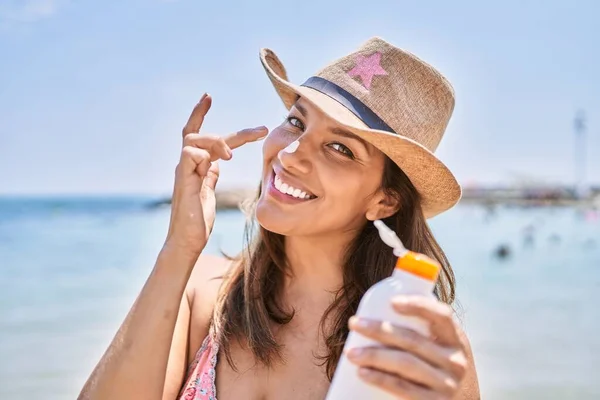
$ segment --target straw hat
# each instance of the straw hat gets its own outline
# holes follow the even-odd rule
[[[264,48],[260,52],[261,61],[271,81],[286,107],[290,110],[299,95],[337,121],[348,130],[367,141],[383,152],[401,168],[421,195],[424,214],[429,218],[449,209],[457,203],[461,196],[461,189],[452,173],[433,153],[439,145],[454,108],[454,92],[448,81],[435,69],[415,56],[394,46],[378,37],[369,40],[354,52],[331,63],[301,85],[297,85],[288,81],[285,68],[274,52]]]

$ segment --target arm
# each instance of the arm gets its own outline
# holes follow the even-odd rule
[[[219,257],[201,255],[198,259],[182,295],[176,290],[171,290],[178,285],[164,285],[165,279],[161,280],[161,274],[153,272],[105,354],[86,383],[79,397],[81,399],[123,399],[140,398],[175,399],[184,381],[187,368],[204,338],[208,334],[210,321],[223,276],[230,265],[229,261]],[[164,265],[175,265],[168,262],[173,259],[161,254],[155,267],[156,271]],[[169,300],[169,294],[181,297],[175,320],[172,319],[175,302]],[[148,289],[157,284],[162,288],[158,290]],[[177,281],[168,275],[166,281]],[[126,345],[134,342],[136,346]],[[147,308],[151,312],[143,312]]]
[[[208,240],[214,224],[216,200],[214,191],[219,175],[217,159],[229,160],[234,149],[247,143],[262,139],[268,133],[264,127],[239,131],[224,138],[215,135],[207,136],[198,133],[212,102],[211,96],[205,94],[194,108],[190,117],[183,129],[183,148],[175,173],[175,182],[171,205],[171,218],[165,244],[146,283],[112,342],[80,393],[79,399],[157,399],[175,397],[184,375],[187,362],[186,351],[189,344],[191,317],[195,312],[193,303],[208,301],[208,291],[194,289],[194,293],[202,293],[200,302],[196,299],[190,302],[184,294],[194,267]],[[211,304],[203,309],[213,309]]]
[[[194,358],[204,339],[208,334],[214,308],[224,275],[231,264],[229,260],[217,256],[202,255],[195,266],[188,282],[185,294],[182,299],[178,317],[175,327],[166,372],[166,376],[162,399],[171,400],[176,398],[186,377],[188,367]]]
[[[207,149],[217,143],[215,139],[202,138],[198,133],[211,103],[211,96],[204,95],[194,109],[182,132],[183,146],[179,162],[175,171],[175,182],[171,204],[171,216],[166,240],[152,271],[142,290],[107,350],[82,389],[78,399],[128,399],[133,398],[162,399],[164,390],[173,391],[175,377],[181,374],[181,348],[187,348],[187,336],[184,332],[190,321],[190,307],[184,292],[194,265],[208,240],[215,218],[214,188],[218,178],[218,165],[212,162],[213,156]],[[226,150],[223,144],[216,151],[222,153]],[[168,366],[170,352],[175,353]],[[167,368],[170,377],[167,382]]]
[[[190,319],[190,307],[184,292],[190,275],[196,260],[194,256],[173,250],[165,247],[161,252],[153,269],[142,290],[107,350],[82,389],[78,399],[130,399],[134,398],[161,399],[164,387],[171,389],[182,382],[183,373],[181,365],[186,358],[185,353],[187,346],[187,329]],[[167,382],[167,363],[172,352],[169,377]]]

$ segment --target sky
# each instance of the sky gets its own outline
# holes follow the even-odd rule
[[[526,182],[571,183],[576,180],[576,151],[573,119],[578,110],[584,110],[586,119],[586,182],[600,184],[600,2],[592,0],[538,1],[355,1],[261,1],[127,0],[119,1],[31,0],[0,0],[0,194],[169,194],[181,145],[180,131],[197,99],[206,91],[213,95],[213,106],[205,122],[203,132],[225,134],[249,127],[265,125],[273,129],[287,114],[257,59],[260,47],[272,48],[285,64],[290,79],[299,84],[333,60],[352,52],[371,36],[378,36],[419,56],[442,72],[456,89],[456,109],[437,153],[463,184],[503,185]],[[221,164],[221,187],[256,186],[262,165],[260,143],[237,149],[232,160]]]

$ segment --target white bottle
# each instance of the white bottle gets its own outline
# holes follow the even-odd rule
[[[380,221],[373,222],[378,230],[383,241],[394,249],[394,253],[398,258],[395,270],[391,276],[375,284],[367,291],[361,300],[356,315],[365,318],[383,321],[388,321],[392,324],[409,328],[427,336],[429,335],[429,328],[425,322],[417,318],[399,315],[391,306],[391,300],[397,295],[403,294],[428,296],[433,297],[433,292],[440,267],[438,263],[428,257],[407,250],[393,231]],[[362,380],[358,375],[358,367],[349,361],[345,355],[345,351],[351,348],[357,348],[382,345],[355,332],[351,331],[347,338],[344,349],[325,400],[396,400],[394,396]]]

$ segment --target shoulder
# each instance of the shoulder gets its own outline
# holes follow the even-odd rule
[[[201,255],[198,259],[189,278],[186,293],[191,312],[190,330],[196,334],[192,336],[206,336],[208,333],[208,329],[220,288],[227,273],[230,268],[235,261],[220,256],[210,255]]]
[[[231,265],[234,261],[221,256],[211,255],[200,255],[193,269],[188,281],[187,290],[188,296],[194,296],[198,288],[206,289],[206,286],[214,286],[217,282],[220,283]],[[190,301],[194,298],[190,297]]]
[[[214,305],[220,287],[229,269],[234,261],[221,256],[211,255],[200,255],[193,269],[187,284],[186,291],[190,305],[202,303],[210,303]]]

